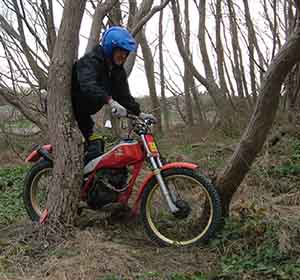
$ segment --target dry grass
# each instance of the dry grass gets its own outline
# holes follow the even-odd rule
[[[147,240],[144,234],[138,225],[123,224],[105,225],[104,220],[98,220],[93,227],[88,228],[84,230],[78,230],[73,231],[74,237],[57,245],[53,248],[35,248],[34,242],[26,242],[20,243],[20,239],[11,242],[3,255],[9,256],[9,268],[6,272],[1,274],[0,269],[0,279],[70,279],[74,280],[93,279],[100,279],[105,276],[112,275],[123,277],[122,279],[137,279],[138,275],[143,275],[152,271],[156,272],[158,276],[150,279],[160,279],[164,275],[169,275],[175,271],[179,273],[192,273],[200,270],[208,272],[213,269],[216,262],[217,255],[207,248],[199,250],[199,248],[185,249],[180,250],[172,248],[159,248]],[[13,278],[9,278],[10,273],[14,275]]]

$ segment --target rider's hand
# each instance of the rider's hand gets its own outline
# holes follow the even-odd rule
[[[112,115],[118,117],[126,117],[127,115],[127,110],[120,104],[116,101],[112,99],[111,98],[108,102],[108,103],[111,108]]]
[[[155,116],[151,114],[141,112],[139,115],[140,118],[144,120],[148,119],[149,120],[150,120],[155,123],[157,122],[157,120]]]

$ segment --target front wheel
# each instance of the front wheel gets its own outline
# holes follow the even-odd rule
[[[221,204],[219,196],[215,188],[206,177],[192,170],[183,168],[172,168],[161,173],[165,183],[169,191],[173,201],[179,210],[177,213],[172,213],[167,204],[165,198],[155,177],[148,183],[142,197],[141,206],[141,214],[146,232],[151,239],[161,246],[185,246],[207,241],[213,236],[221,220]]]

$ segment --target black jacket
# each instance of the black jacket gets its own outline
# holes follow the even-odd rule
[[[104,104],[107,104],[108,98],[110,96],[122,105],[128,110],[134,114],[138,115],[140,112],[140,106],[131,95],[130,92],[127,80],[127,76],[123,66],[115,66],[110,70],[104,58],[102,46],[98,45],[89,53],[80,58],[74,65],[72,79],[72,92],[74,112],[77,113],[76,119],[80,118],[80,114],[87,114],[91,115],[94,114],[102,108]]]

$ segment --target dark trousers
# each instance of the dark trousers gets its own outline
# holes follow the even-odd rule
[[[94,122],[91,116],[99,111],[104,105],[102,102],[99,102],[99,99],[94,96],[85,95],[81,93],[77,94],[78,93],[74,93],[72,96],[72,101],[75,118],[78,124],[78,126],[86,141],[88,141],[89,136],[93,135]]]
[[[93,133],[94,126],[94,122],[91,116],[99,111],[104,105],[98,102],[97,102],[88,96],[78,95],[74,94],[72,97],[72,101],[75,118],[78,124],[80,130],[85,139],[85,149],[84,164],[87,164],[91,160],[99,156],[104,153],[104,143],[103,139],[88,140]]]

